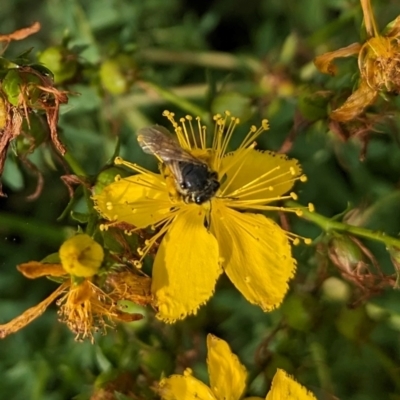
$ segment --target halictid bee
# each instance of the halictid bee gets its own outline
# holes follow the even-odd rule
[[[187,203],[191,203],[201,204],[211,199],[216,193],[220,186],[218,179],[217,173],[211,170],[206,163],[198,159],[182,148],[177,141],[165,127],[157,125],[138,130],[137,138],[140,145],[145,153],[152,154],[161,160],[170,170],[174,178],[177,190],[182,196],[183,200]]]

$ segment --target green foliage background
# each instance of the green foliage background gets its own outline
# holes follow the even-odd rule
[[[41,31],[25,40],[11,44],[5,56],[11,58],[33,46],[32,57],[52,45],[60,44],[67,34],[70,38],[69,46],[80,50],[79,61],[88,71],[84,79],[67,86],[70,93],[69,103],[63,107],[59,125],[62,137],[71,152],[89,174],[96,175],[112,157],[119,135],[122,157],[156,169],[155,163],[138,148],[134,134],[137,129],[154,123],[167,124],[160,113],[166,108],[181,116],[189,111],[179,106],[179,100],[169,101],[134,84],[128,93],[114,97],[101,89],[98,73],[100,63],[123,52],[131,54],[137,65],[141,80],[169,89],[207,111],[229,109],[251,124],[268,117],[271,127],[260,148],[278,150],[291,131],[296,113],[306,94],[320,90],[345,91],[351,89],[356,66],[355,59],[341,63],[341,76],[334,78],[320,75],[311,64],[314,56],[360,40],[362,16],[359,4],[356,0],[303,0],[298,2],[277,0],[216,0],[205,2],[147,0],[44,0],[40,2],[25,0],[3,0],[0,21],[1,33],[8,33],[37,21],[43,25]],[[220,279],[215,297],[195,316],[169,327],[156,322],[149,311],[145,322],[110,330],[106,337],[98,337],[95,344],[75,342],[72,334],[58,322],[55,306],[25,329],[0,342],[0,398],[42,400],[81,399],[94,398],[94,392],[119,376],[112,399],[153,398],[152,391],[146,389],[159,378],[160,370],[181,372],[183,366],[191,366],[199,378],[207,379],[205,360],[205,335],[210,332],[226,340],[250,370],[251,384],[247,394],[265,396],[276,367],[285,369],[322,399],[348,399],[355,400],[400,399],[400,355],[399,342],[400,320],[399,292],[389,288],[354,308],[348,307],[350,300],[341,290],[354,291],[354,286],[344,282],[337,270],[329,263],[325,252],[314,245],[294,248],[299,268],[282,308],[267,314],[248,304],[226,279]],[[379,127],[380,132],[371,134],[365,162],[360,161],[360,144],[358,140],[341,141],[328,127],[326,118],[316,118],[316,114],[326,115],[325,106],[309,111],[318,121],[298,131],[289,155],[299,159],[309,180],[298,188],[301,204],[313,202],[318,213],[330,217],[356,206],[365,206],[366,227],[397,236],[400,230],[400,166],[398,100],[393,97],[394,112],[390,123]],[[0,321],[5,323],[55,290],[55,283],[46,280],[28,281],[17,272],[15,265],[31,260],[39,260],[56,250],[76,223],[71,219],[57,220],[69,200],[68,192],[59,177],[70,172],[48,143],[37,149],[29,158],[44,172],[45,184],[41,195],[35,202],[26,200],[35,187],[35,179],[10,150],[2,182],[9,197],[0,199]],[[373,5],[381,27],[400,14],[400,4],[393,0],[381,0]],[[320,228],[299,219],[289,218],[293,230],[301,235],[322,241]],[[384,245],[366,241],[365,245],[373,251],[385,273],[394,274],[393,266]],[[333,293],[322,282],[333,276]],[[182,61],[182,52],[194,52]],[[76,208],[84,210],[84,202]]]

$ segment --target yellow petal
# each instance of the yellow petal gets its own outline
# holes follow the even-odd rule
[[[347,57],[352,56],[358,54],[362,46],[358,43],[355,43],[343,48],[317,56],[314,60],[315,65],[320,72],[332,75],[335,75],[337,71],[337,67],[333,64],[333,60],[337,58]]]
[[[316,397],[310,392],[289,376],[284,370],[278,369],[273,379],[271,389],[267,395],[266,400],[316,400]]]
[[[353,119],[363,112],[365,108],[374,102],[378,94],[378,92],[370,88],[364,79],[360,84],[357,90],[350,96],[347,99],[343,105],[335,110],[331,112],[330,117],[334,120],[342,122],[349,121]]]
[[[105,218],[111,221],[128,223],[139,228],[144,228],[152,225],[160,221],[166,217],[172,212],[170,210],[173,205],[169,197],[165,182],[160,175],[152,174],[139,174],[115,182],[105,187],[103,191],[98,195],[93,196],[97,211]]]
[[[30,308],[24,312],[19,316],[15,318],[11,321],[5,324],[0,325],[0,338],[4,338],[10,334],[14,333],[18,331],[23,328],[35,319],[44,313],[48,307],[56,298],[60,296],[67,286],[67,284],[63,284],[56,289],[50,296],[35,306]]]
[[[233,354],[228,344],[224,341],[210,334],[207,337],[208,354],[207,361],[210,379],[210,384],[211,388],[214,393],[216,398],[220,400],[239,400],[241,397],[246,387],[247,372],[245,368],[240,362],[237,356]]]
[[[269,311],[281,303],[288,289],[288,280],[293,277],[295,270],[295,261],[291,255],[291,248],[286,233],[273,221],[260,214],[243,213],[227,208],[219,201],[214,201],[212,217],[212,228],[218,240],[221,255],[225,272],[236,287],[250,303],[259,305],[265,311]]]
[[[58,277],[66,275],[66,271],[63,268],[61,264],[57,264],[43,263],[35,261],[29,261],[31,262],[20,264],[17,267],[18,271],[22,273],[25,277],[31,279],[35,279],[39,277],[47,276]]]
[[[228,154],[222,161],[222,170],[226,172],[226,179],[223,183],[221,188],[222,196],[231,197],[235,199],[231,204],[233,207],[237,200],[255,200],[259,199],[261,203],[265,204],[288,192],[294,186],[294,179],[301,174],[301,168],[296,159],[289,159],[284,155],[266,151],[266,152],[259,151],[252,149],[244,149]]]
[[[168,378],[162,379],[160,382],[158,391],[162,399],[167,400],[217,400],[210,389],[203,383],[190,375],[173,375]]]
[[[161,243],[154,262],[153,271],[152,292],[155,297],[155,304],[158,309],[158,317],[167,322],[172,322],[181,319],[190,314],[195,314],[198,308],[212,296],[217,279],[222,271],[219,265],[219,255],[217,239],[204,227],[206,209],[197,205],[187,205],[186,210],[179,212]]]

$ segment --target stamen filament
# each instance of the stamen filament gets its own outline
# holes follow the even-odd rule
[[[257,182],[269,175],[273,172],[281,168],[278,166],[268,171],[256,178],[241,187],[237,189],[233,192],[228,195],[231,197],[236,195],[239,193],[248,189],[252,189],[258,185],[262,184],[266,184],[274,180],[283,176],[289,172],[286,172],[280,175],[278,175],[269,180],[258,183],[260,184],[255,185]],[[233,177],[232,180],[234,179]]]
[[[206,141],[206,128],[201,125],[201,121],[200,117],[196,117],[196,119],[198,127],[197,127],[199,134],[200,143],[201,147],[203,150],[206,149],[207,144]]]

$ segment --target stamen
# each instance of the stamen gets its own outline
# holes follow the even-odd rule
[[[269,125],[268,120],[264,119],[264,121],[263,119],[261,125],[258,129],[256,126],[252,126],[243,141],[239,148],[239,149],[243,148],[247,148],[251,143],[255,141],[255,139],[259,136],[265,131],[269,130]]]
[[[178,126],[178,123],[176,122],[174,118],[175,114],[167,110],[164,110],[162,114],[164,116],[170,121],[174,128],[175,130]]]
[[[178,138],[179,144],[180,142],[181,147],[190,150],[192,148],[190,140],[185,124],[185,121],[182,117],[180,120],[182,126],[177,126],[175,129],[176,134]]]
[[[272,179],[260,182],[259,181],[263,179],[272,173],[280,169],[281,167],[282,166],[278,166],[268,171],[256,178],[241,187],[237,189],[233,192],[229,194],[230,197],[235,196],[241,192],[248,190],[252,190],[256,187],[260,185],[260,184],[265,185],[270,182],[287,174],[287,171],[282,174],[273,177]],[[237,171],[231,181],[233,181],[236,176],[236,175],[239,170],[239,168],[238,167]],[[259,182],[258,184],[256,183]]]
[[[284,233],[286,233],[289,240],[293,242],[291,243],[296,246],[300,244],[301,240],[302,242],[303,240],[304,244],[308,245],[312,244],[312,239],[304,237],[300,235],[298,235],[292,232],[287,231]]]
[[[196,118],[197,124],[197,128],[199,133],[199,137],[200,141],[201,149],[206,149],[207,145],[207,132],[206,127],[201,125],[201,118],[197,116]]]
[[[226,153],[228,145],[232,137],[234,131],[236,127],[240,122],[239,118],[231,117],[231,121],[223,139],[220,155],[221,159]]]
[[[192,123],[193,117],[189,115],[185,115],[187,116],[185,117],[188,122],[190,127],[190,131],[193,141],[194,146],[195,148],[199,148],[199,145],[198,145],[196,136],[199,136],[199,141],[200,139],[200,135],[196,135],[195,131],[194,131]]]
[[[141,174],[146,174],[154,176],[159,176],[159,174],[156,174],[145,168],[140,166],[137,164],[126,161],[120,157],[116,157],[114,161],[114,164],[117,165],[123,165]]]
[[[141,248],[140,250],[142,254],[139,254],[139,248],[137,253],[141,256],[139,261],[142,262],[143,260],[150,250],[160,237],[164,235],[168,230],[175,216],[172,217],[169,217],[165,223],[165,225],[161,228],[159,232],[152,236],[151,239],[145,241],[145,246],[142,250]]]
[[[267,184],[271,184],[274,180],[279,179],[283,177],[288,174],[293,175],[291,171],[287,171],[279,175],[277,175],[268,180],[262,181],[258,183],[254,184],[256,182],[264,178],[269,174],[277,169],[280,169],[280,166],[278,166],[273,169],[267,172],[245,185],[233,192],[229,194],[229,197],[235,196],[236,197],[240,196],[241,197],[252,195],[255,193],[265,190]],[[301,177],[295,177],[295,178],[272,184],[272,188],[269,189],[272,190],[280,186],[300,180],[301,182]],[[260,189],[256,190],[255,189],[261,186],[264,186]]]

